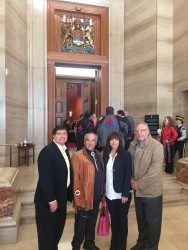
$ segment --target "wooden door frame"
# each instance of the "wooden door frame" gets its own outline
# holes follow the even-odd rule
[[[99,92],[98,107],[99,110],[97,110],[98,114],[105,114],[106,107],[108,106],[109,100],[109,89],[108,68],[108,62],[107,57],[103,56],[103,58],[100,56],[91,55],[96,59],[91,61],[88,57],[88,54],[84,59],[86,60],[79,60],[78,62],[78,57],[72,58],[71,59],[73,60],[70,60],[70,58],[63,58],[63,60],[59,58],[59,53],[50,53],[49,51],[48,56],[48,60],[47,71],[48,79],[47,78],[48,85],[48,144],[52,139],[52,131],[55,126],[55,95],[56,79],[56,75],[55,68],[56,64],[62,64],[70,67],[73,65],[84,67],[94,66],[100,69],[99,70],[100,81],[98,84],[99,89],[98,92]],[[75,57],[74,56],[74,55],[69,55],[69,57]],[[62,53],[61,57],[64,57]]]

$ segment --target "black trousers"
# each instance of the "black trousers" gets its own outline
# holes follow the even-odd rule
[[[77,213],[76,211],[75,215],[74,234],[72,242],[73,249],[79,250],[81,245],[85,238],[85,243],[87,246],[95,244],[95,229],[98,215],[99,209],[99,205],[100,201],[94,201],[93,208],[93,210],[86,211],[84,210],[77,210]]]
[[[166,162],[165,167],[165,171],[166,173],[170,173],[174,172],[174,145],[170,145],[169,147],[170,151],[168,151],[168,148],[166,144],[165,153],[166,151],[165,156],[165,164]]]
[[[162,215],[162,196],[160,196],[155,198],[151,198],[135,197],[135,203],[136,215],[138,227],[139,234],[138,238],[137,243],[144,246],[148,250],[158,250],[158,245],[160,238],[161,231]]]
[[[175,141],[174,144],[174,156],[178,150],[179,160],[181,158],[185,158],[185,152],[186,142],[184,141]]]
[[[61,238],[64,229],[66,218],[66,212],[67,208],[66,206],[58,208],[54,213],[50,212],[50,209],[48,205],[46,206],[41,207],[35,204],[36,221],[38,236],[38,244],[39,250],[57,250],[58,248],[58,244]]]
[[[111,239],[111,245],[110,250],[126,250],[127,241],[128,231],[128,213],[131,200],[131,195],[130,193],[129,199],[126,203],[122,204],[121,199],[109,200],[106,196],[107,205],[108,203],[108,208],[110,213],[111,221],[111,230],[112,234]]]

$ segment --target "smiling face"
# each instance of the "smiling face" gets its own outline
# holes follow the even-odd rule
[[[61,129],[63,130],[56,130],[58,131],[54,134],[56,135],[53,135],[53,139],[56,143],[61,145],[61,146],[65,145],[66,142],[68,137],[68,134],[66,129]]]
[[[117,150],[119,146],[119,139],[118,138],[114,138],[110,140],[111,151],[112,150],[118,151]]]
[[[84,144],[86,148],[87,149],[91,151],[94,151],[95,147],[97,144],[97,136],[93,133],[89,133],[85,135]]]
[[[147,139],[150,133],[148,128],[146,124],[139,124],[136,126],[135,133],[136,137],[139,142],[143,141]]]

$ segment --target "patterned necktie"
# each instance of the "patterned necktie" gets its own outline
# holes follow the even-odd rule
[[[139,142],[134,146],[136,147],[135,150],[133,157],[133,172],[132,172],[134,176],[135,164],[136,166],[136,161],[138,154],[141,150],[142,149],[140,145],[140,142]]]

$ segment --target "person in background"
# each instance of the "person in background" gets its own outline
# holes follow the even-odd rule
[[[97,132],[98,120],[98,119],[95,113],[93,113],[92,116],[91,121],[92,119],[94,129],[93,132],[96,133]]]
[[[104,150],[106,145],[107,139],[109,134],[113,132],[117,132],[117,133],[121,134],[121,141],[122,139],[123,148],[125,143],[124,141],[124,137],[123,133],[121,133],[121,130],[124,130],[128,131],[127,126],[127,124],[123,121],[121,117],[114,115],[114,108],[110,106],[106,108],[106,114],[99,122],[97,129],[98,142],[98,146],[103,152]]]
[[[179,159],[181,158],[185,158],[185,150],[187,139],[186,131],[186,127],[184,125],[184,117],[177,115],[175,121],[176,119],[176,127],[178,135],[177,139],[174,142],[174,156],[178,150]]]
[[[78,121],[75,121],[74,127],[73,131],[74,130],[76,136],[77,124],[83,117],[84,115],[85,114],[81,113],[80,112],[79,119]]]
[[[122,110],[118,110],[117,112],[117,116],[121,117],[127,125],[128,131],[125,135],[124,138],[125,141],[125,145],[124,149],[127,150],[128,150],[130,144],[132,140],[132,131],[131,127],[132,128],[130,120],[126,117],[128,116],[125,116],[125,112]]]
[[[67,141],[66,146],[68,146],[68,142],[75,142],[75,134],[71,127],[71,122],[69,118],[64,121],[64,125],[67,129],[68,133],[68,137]]]
[[[131,139],[133,142],[135,134],[134,133],[134,126],[135,128],[134,122],[134,118],[133,120],[132,116],[129,115],[128,111],[124,111],[125,115],[125,116],[129,121],[131,125]]]
[[[134,198],[136,215],[139,233],[136,245],[131,248],[131,250],[158,250],[158,246],[161,232],[163,196],[162,195],[163,191],[162,170],[163,162],[164,158],[163,147],[160,142],[159,142],[153,138],[150,133],[149,128],[147,123],[141,121],[136,125],[135,132],[136,139],[130,144],[129,151],[131,153],[133,165],[133,171],[131,185],[134,192]]]
[[[68,118],[64,121],[63,125],[66,126],[68,133],[71,129],[71,123],[69,118]]]
[[[93,132],[94,129],[93,124],[91,120],[92,116],[92,112],[89,110],[87,110],[82,118],[77,122],[76,127],[76,143],[77,151],[83,148],[84,146],[84,138],[85,134],[90,133],[88,132]]]
[[[103,157],[105,169],[105,196],[106,202],[108,206],[111,218],[111,243],[110,250],[126,250],[128,231],[128,213],[131,200],[131,180],[132,164],[131,157],[129,152],[124,150],[122,144],[120,135],[116,132],[112,132],[108,137],[105,150],[103,153]]]
[[[80,150],[73,154],[71,159],[72,163],[74,179],[74,194],[73,205],[76,211],[75,213],[75,217],[74,234],[72,242],[72,250],[80,250],[80,247],[84,240],[83,248],[87,250],[100,250],[95,244],[95,230],[99,209],[99,205],[101,201],[103,194],[103,161],[99,151],[96,150],[95,147],[97,143],[97,137],[95,133],[91,132],[92,133],[87,133],[84,137],[84,147]]]
[[[66,219],[67,201],[72,201],[72,175],[70,159],[69,153],[65,144],[67,140],[68,134],[67,130],[65,126],[56,126],[53,130],[52,134],[53,136],[53,141],[42,149],[38,157],[38,166],[39,178],[36,189],[34,200],[35,203],[36,221],[38,236],[38,242],[39,250],[57,250],[59,242],[63,232]]]
[[[163,145],[164,149],[165,163],[165,172],[169,174],[171,174],[173,171],[174,173],[174,142],[178,136],[178,134],[174,125],[174,122],[171,116],[166,116],[163,121],[162,129],[161,134],[160,141]]]

